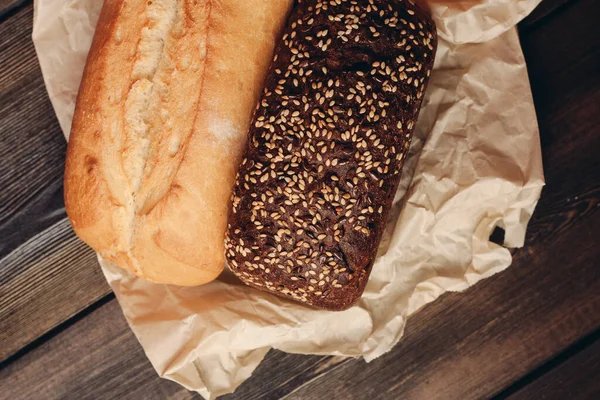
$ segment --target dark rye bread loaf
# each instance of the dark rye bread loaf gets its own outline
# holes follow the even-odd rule
[[[434,58],[436,43],[436,28],[427,13],[408,0],[300,0],[291,15],[270,70],[265,89],[251,125],[248,148],[235,184],[226,242],[228,265],[235,275],[248,285],[318,307],[333,310],[347,309],[360,298],[368,279],[396,190]]]

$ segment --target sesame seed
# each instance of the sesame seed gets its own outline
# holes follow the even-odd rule
[[[228,229],[225,245],[229,264],[241,279],[304,302],[313,302],[314,296],[326,296],[330,288],[343,288],[341,282],[354,279],[339,251],[339,244],[350,231],[365,236],[363,240],[369,241],[376,237],[369,228],[381,222],[383,205],[374,203],[374,199],[389,195],[388,190],[399,175],[402,160],[406,156],[414,121],[403,116],[415,115],[411,107],[421,100],[433,58],[434,31],[416,19],[409,3],[404,7],[406,19],[400,18],[400,8],[387,4],[383,7],[370,0],[363,2],[331,0],[311,4],[296,18],[282,38],[288,53],[286,62],[274,56],[276,78],[265,88],[256,111],[250,134],[249,154],[242,162],[231,199],[233,222]],[[337,71],[324,62],[322,58],[345,50],[348,42],[367,43],[384,36],[392,29],[396,34],[392,50],[396,53],[384,61],[376,58],[365,71]],[[407,109],[401,115],[404,121],[396,117],[399,105]],[[248,231],[240,229],[238,222],[247,221]],[[412,46],[424,49],[420,54],[413,50]]]

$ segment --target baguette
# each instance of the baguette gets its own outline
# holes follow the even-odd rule
[[[228,264],[233,273],[250,286],[327,310],[344,310],[360,299],[370,274],[401,173],[434,59],[436,44],[436,28],[429,15],[412,1],[390,0],[351,1],[300,0],[291,15],[268,75],[265,90],[251,126],[248,148],[234,187],[226,244]]]
[[[261,92],[273,50],[291,6],[292,0],[105,0],[94,37],[77,100],[66,160],[65,185],[65,202],[68,215],[77,235],[104,258],[142,277],[155,282],[188,286],[201,284],[215,279],[224,267],[224,239],[230,193],[246,142],[249,123]]]

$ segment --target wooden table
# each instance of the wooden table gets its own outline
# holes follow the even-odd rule
[[[514,252],[514,267],[460,294],[448,294],[411,317],[404,340],[391,352],[367,365],[363,361],[330,357],[289,355],[272,350],[253,376],[228,398],[347,399],[351,398],[470,399],[491,398],[600,399],[600,23],[600,0],[544,0],[535,12],[520,24],[520,34],[527,61],[540,126],[547,185],[530,225],[526,247]],[[163,399],[200,398],[174,383],[158,378],[126,323],[91,251],[74,236],[65,215],[62,193],[63,163],[66,145],[46,93],[31,39],[33,8],[30,0],[0,0],[0,362],[0,399],[74,398]]]

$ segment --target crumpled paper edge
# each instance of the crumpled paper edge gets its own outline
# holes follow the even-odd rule
[[[530,176],[528,181],[520,190],[518,178],[510,177],[501,194],[514,203],[504,212],[496,215],[484,216],[476,227],[472,245],[473,254],[462,279],[452,276],[433,276],[420,281],[409,298],[400,298],[398,303],[404,308],[380,329],[382,338],[374,335],[359,348],[349,351],[334,352],[333,354],[354,356],[363,355],[368,361],[390,350],[402,335],[407,316],[425,304],[435,299],[446,290],[464,290],[478,281],[505,269],[510,263],[510,255],[507,250],[488,241],[489,233],[498,224],[506,229],[506,246],[511,247],[522,247],[526,225],[536,205],[543,183],[539,151],[539,140],[535,125],[530,138],[538,142],[531,147],[533,164],[527,171],[539,172]],[[181,383],[190,390],[195,390],[207,397],[230,392],[232,387],[224,389],[215,382],[226,379],[236,387],[246,379],[266,354],[268,347],[251,350],[235,350],[230,362],[244,361],[233,378],[228,375],[220,378],[210,375],[198,360],[189,357],[175,358],[168,363],[156,359],[156,354],[152,353],[155,338],[149,338],[136,322],[136,315],[128,315],[127,296],[133,293],[121,271],[103,262],[103,269],[121,304],[132,329],[142,344],[158,372],[163,376]],[[512,41],[518,43],[515,29],[509,26],[525,16],[540,1],[517,1],[518,16],[512,15],[507,27],[486,29],[490,24],[480,26],[484,31],[474,36],[458,28],[471,21],[478,21],[476,17],[450,13],[434,6],[433,15],[444,20],[444,24],[438,24],[441,39],[448,41],[449,48],[458,48],[457,44],[473,44],[486,42],[503,35],[512,35]],[[403,176],[403,188],[410,187],[402,214],[396,223],[389,245],[392,249],[400,242],[405,244],[402,232],[408,232],[415,219],[404,218],[412,206],[417,212],[424,204],[417,196],[415,187],[427,183],[427,178],[435,186],[445,182],[418,170],[422,165],[417,166],[414,182],[410,185],[410,168],[407,164]],[[44,74],[44,78],[63,131],[69,133],[74,94],[72,87],[60,88]],[[418,146],[427,140],[425,132],[432,131],[435,126],[423,126],[427,118],[421,115],[412,151],[419,163],[423,164],[430,141],[426,142],[420,157],[416,157],[419,152]],[[386,287],[377,287],[380,280],[371,277],[363,303],[385,296]],[[388,252],[378,259],[377,265],[384,263],[395,263],[394,271],[404,267],[407,257],[395,257],[394,252]],[[74,63],[81,62],[81,58],[89,44],[84,41],[68,43],[77,55]],[[331,351],[316,352],[285,346],[272,346],[290,352],[310,352],[314,354],[332,354]],[[90,12],[77,7],[85,3],[80,1],[71,1],[74,12]],[[527,90],[529,97],[526,101],[535,122],[531,92]],[[92,17],[89,25],[75,28],[81,30],[93,31]],[[42,71],[58,67],[41,61]],[[65,0],[48,0],[44,5],[61,4]],[[34,30],[34,42],[38,37],[37,50],[40,37],[45,33]],[[395,207],[398,211],[402,204],[400,192]],[[35,0],[36,22],[38,18],[39,1]],[[512,2],[508,0],[491,4],[499,5]],[[70,38],[69,29],[65,24],[65,35]],[[407,281],[400,284],[410,285],[415,283]],[[490,1],[482,1],[482,5],[489,5]],[[63,59],[54,62],[71,62]],[[211,395],[204,382],[211,388]],[[363,309],[360,303],[356,309]],[[497,179],[492,176],[484,179]],[[280,302],[269,299],[271,303]],[[222,357],[217,362],[223,363]]]
[[[477,225],[471,228],[474,232],[472,250],[456,252],[460,254],[473,254],[469,260],[458,259],[454,262],[466,266],[461,276],[452,275],[444,276],[442,265],[433,269],[439,274],[419,281],[395,281],[393,285],[404,285],[415,288],[411,290],[397,290],[402,294],[411,293],[411,296],[401,296],[387,301],[384,310],[378,310],[376,305],[380,300],[389,296],[389,285],[380,287],[376,271],[381,272],[381,265],[394,263],[393,274],[403,271],[405,276],[412,276],[413,270],[421,268],[424,261],[410,259],[410,249],[419,239],[405,237],[403,233],[415,231],[409,225],[415,223],[416,217],[404,218],[411,208],[426,210],[414,189],[415,185],[429,185],[435,188],[440,182],[420,169],[431,167],[419,164],[427,163],[427,154],[437,151],[435,146],[428,148],[427,132],[435,133],[437,122],[432,127],[422,122],[418,124],[413,153],[419,153],[419,141],[425,145],[419,157],[412,185],[406,183],[411,177],[409,172],[403,179],[405,187],[411,187],[394,231],[395,239],[390,246],[398,251],[384,253],[378,260],[362,300],[342,318],[329,324],[334,326],[348,320],[358,321],[359,328],[369,325],[371,331],[370,336],[364,337],[351,347],[336,351],[318,349],[308,336],[297,336],[296,341],[260,346],[255,350],[244,348],[234,348],[222,354],[202,354],[188,353],[178,360],[173,360],[156,368],[162,376],[180,383],[208,398],[231,392],[231,387],[219,387],[219,381],[226,380],[235,388],[247,379],[257,364],[249,367],[245,362],[241,369],[234,368],[235,376],[211,377],[205,365],[233,363],[225,355],[236,358],[241,356],[252,364],[263,358],[269,347],[292,353],[303,353],[357,357],[363,356],[366,361],[370,361],[390,350],[402,337],[408,316],[446,291],[462,291],[482,280],[504,270],[510,265],[511,257],[508,249],[487,241],[495,226],[503,226],[507,232],[507,241],[513,240],[511,247],[522,246],[526,224],[532,213],[544,184],[541,172],[541,152],[538,145],[530,148],[533,160],[528,172],[532,178],[523,188],[517,178],[506,177],[496,192],[484,196],[496,204],[501,197],[503,203],[512,205],[501,212],[482,216]],[[537,129],[531,96],[527,88],[527,93],[518,92],[523,104],[513,103],[515,110],[528,105],[531,111],[529,120],[532,137],[537,140]],[[498,40],[514,46],[519,44],[516,30],[505,32]],[[120,276],[111,281],[117,292],[130,293]],[[373,326],[373,320],[380,318],[370,316],[381,312],[392,316],[377,327]],[[144,336],[141,341],[146,341],[150,347],[159,345],[160,337],[155,342]],[[498,186],[497,176],[479,180],[479,184],[487,180]],[[132,314],[134,331],[143,331]],[[402,208],[402,196],[398,195],[395,207]],[[178,298],[177,289],[166,289],[170,294]],[[521,63],[519,74],[526,73],[525,65]],[[442,263],[453,258],[449,255],[443,258]],[[269,299],[265,301],[278,303],[280,299]],[[455,197],[465,196],[465,192],[459,192]],[[230,338],[221,341],[227,343],[235,340]],[[437,206],[451,202],[452,197]],[[252,332],[249,336],[257,336],[260,332]],[[424,273],[432,273],[429,269],[423,268]],[[104,263],[105,271],[112,267]],[[370,302],[370,307],[365,307],[364,302]],[[473,184],[473,190],[477,190],[478,184]],[[428,119],[425,115],[419,120],[424,121]],[[329,313],[325,318],[332,320]],[[444,79],[440,72],[438,79]],[[385,282],[394,278],[386,277]],[[516,64],[524,61],[517,59]],[[395,305],[391,310],[390,303]]]

